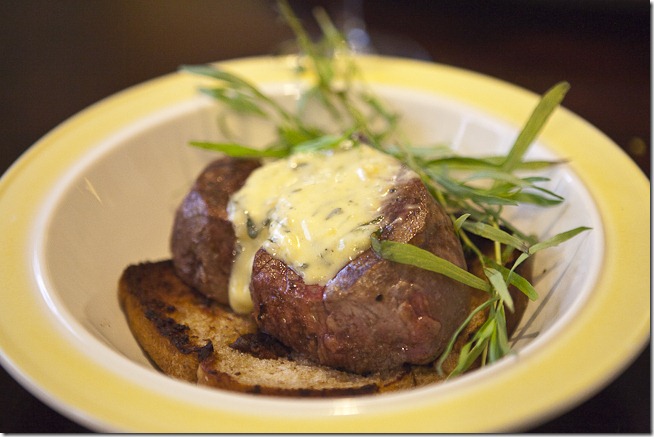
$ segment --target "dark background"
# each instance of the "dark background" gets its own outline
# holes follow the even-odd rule
[[[650,176],[650,17],[650,4],[645,0],[453,0],[299,1],[290,2],[298,14],[308,19],[312,6],[323,5],[338,23],[344,10],[359,11],[379,53],[421,58],[480,72],[540,93],[562,79],[572,83],[564,105],[599,128],[632,157],[646,175]],[[96,101],[132,85],[175,70],[181,65],[278,52],[291,35],[277,18],[273,1],[165,0],[1,0],[0,11],[0,173],[4,172],[29,146],[62,121]],[[651,385],[650,350],[649,346],[625,372],[598,393],[569,412],[526,431],[547,432],[651,432]],[[88,431],[39,402],[2,370],[0,374],[0,432],[84,432]]]

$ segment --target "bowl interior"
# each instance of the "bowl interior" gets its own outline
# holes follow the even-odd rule
[[[47,204],[43,207],[35,238],[36,266],[42,293],[54,312],[72,332],[84,332],[98,344],[143,366],[151,367],[130,332],[117,301],[117,280],[128,264],[169,258],[168,242],[175,210],[199,172],[216,154],[187,146],[189,140],[215,140],[220,138],[218,126],[221,113],[213,103],[200,96],[180,104],[166,108],[122,129],[96,146],[53,188]],[[574,173],[563,165],[546,172],[551,181],[544,186],[566,197],[564,205],[551,208],[521,207],[505,211],[520,228],[544,238],[580,225],[591,226],[595,230],[535,256],[534,282],[540,296],[539,301],[531,302],[512,342],[515,350],[520,351],[536,347],[574,315],[591,292],[600,267],[603,242],[602,224],[592,197]],[[478,155],[502,153],[511,146],[519,128],[475,109],[441,97],[393,87],[376,87],[377,92],[404,115],[404,130],[415,145],[444,144],[462,152]],[[249,144],[265,144],[272,132],[271,126],[255,119],[228,119],[236,137]],[[532,158],[559,159],[543,143],[535,143],[528,155]],[[290,106],[294,97],[284,92],[284,87],[271,85],[268,90]]]

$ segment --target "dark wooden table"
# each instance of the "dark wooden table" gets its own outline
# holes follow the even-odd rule
[[[602,130],[627,152],[649,178],[650,166],[650,4],[644,0],[507,0],[321,1],[292,1],[298,13],[307,18],[312,5],[324,5],[337,20],[343,10],[360,11],[374,45],[381,53],[423,58],[484,73],[540,93],[562,79],[573,85],[563,104]],[[4,172],[31,144],[63,120],[98,100],[134,84],[176,70],[180,64],[199,63],[275,52],[291,34],[279,23],[271,1],[161,0],[3,0],[0,4],[0,105],[0,173]],[[599,392],[569,412],[525,431],[548,432],[651,432],[650,350],[648,346],[632,365]],[[0,375],[0,432],[84,432],[88,430],[48,408],[1,370]],[[644,205],[642,214],[649,214],[649,208]]]

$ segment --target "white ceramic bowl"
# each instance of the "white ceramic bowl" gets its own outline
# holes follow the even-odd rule
[[[169,257],[168,241],[174,211],[201,168],[217,155],[187,146],[189,140],[218,139],[217,106],[196,92],[199,78],[174,73],[115,95],[70,119],[40,141],[5,174],[0,182],[0,285],[0,350],[4,366],[31,391],[73,419],[99,430],[179,432],[289,431],[408,432],[493,431],[517,429],[556,413],[587,397],[625,367],[644,345],[649,335],[649,256],[649,183],[630,160],[601,133],[565,109],[559,109],[530,153],[532,157],[570,160],[570,164],[550,171],[550,188],[566,197],[564,205],[549,209],[523,207],[509,212],[516,223],[544,238],[579,225],[591,226],[594,230],[535,257],[535,283],[541,299],[529,306],[513,342],[516,353],[494,365],[438,385],[386,395],[326,400],[285,399],[232,393],[198,387],[166,377],[152,368],[133,338],[117,302],[116,283],[127,264]],[[405,128],[414,143],[444,143],[467,153],[484,154],[505,152],[538,100],[533,94],[487,77],[439,65],[368,56],[360,61],[365,75],[378,94],[404,114]],[[291,105],[296,88],[286,58],[255,58],[227,62],[224,66],[261,84],[265,89]],[[231,120],[245,142],[260,144],[270,135],[270,128],[254,120]]]

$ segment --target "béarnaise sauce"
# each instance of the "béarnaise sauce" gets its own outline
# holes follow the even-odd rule
[[[231,196],[227,209],[229,218],[233,225],[237,240],[236,252],[229,287],[229,303],[235,311],[243,313],[251,311],[252,305],[249,288],[253,260],[257,251],[262,248],[276,258],[284,262],[301,276],[305,283],[324,285],[350,261],[370,247],[370,235],[380,228],[381,208],[401,174],[401,163],[392,157],[365,144],[325,151],[297,153],[287,158],[267,163],[253,172],[241,189]]]

